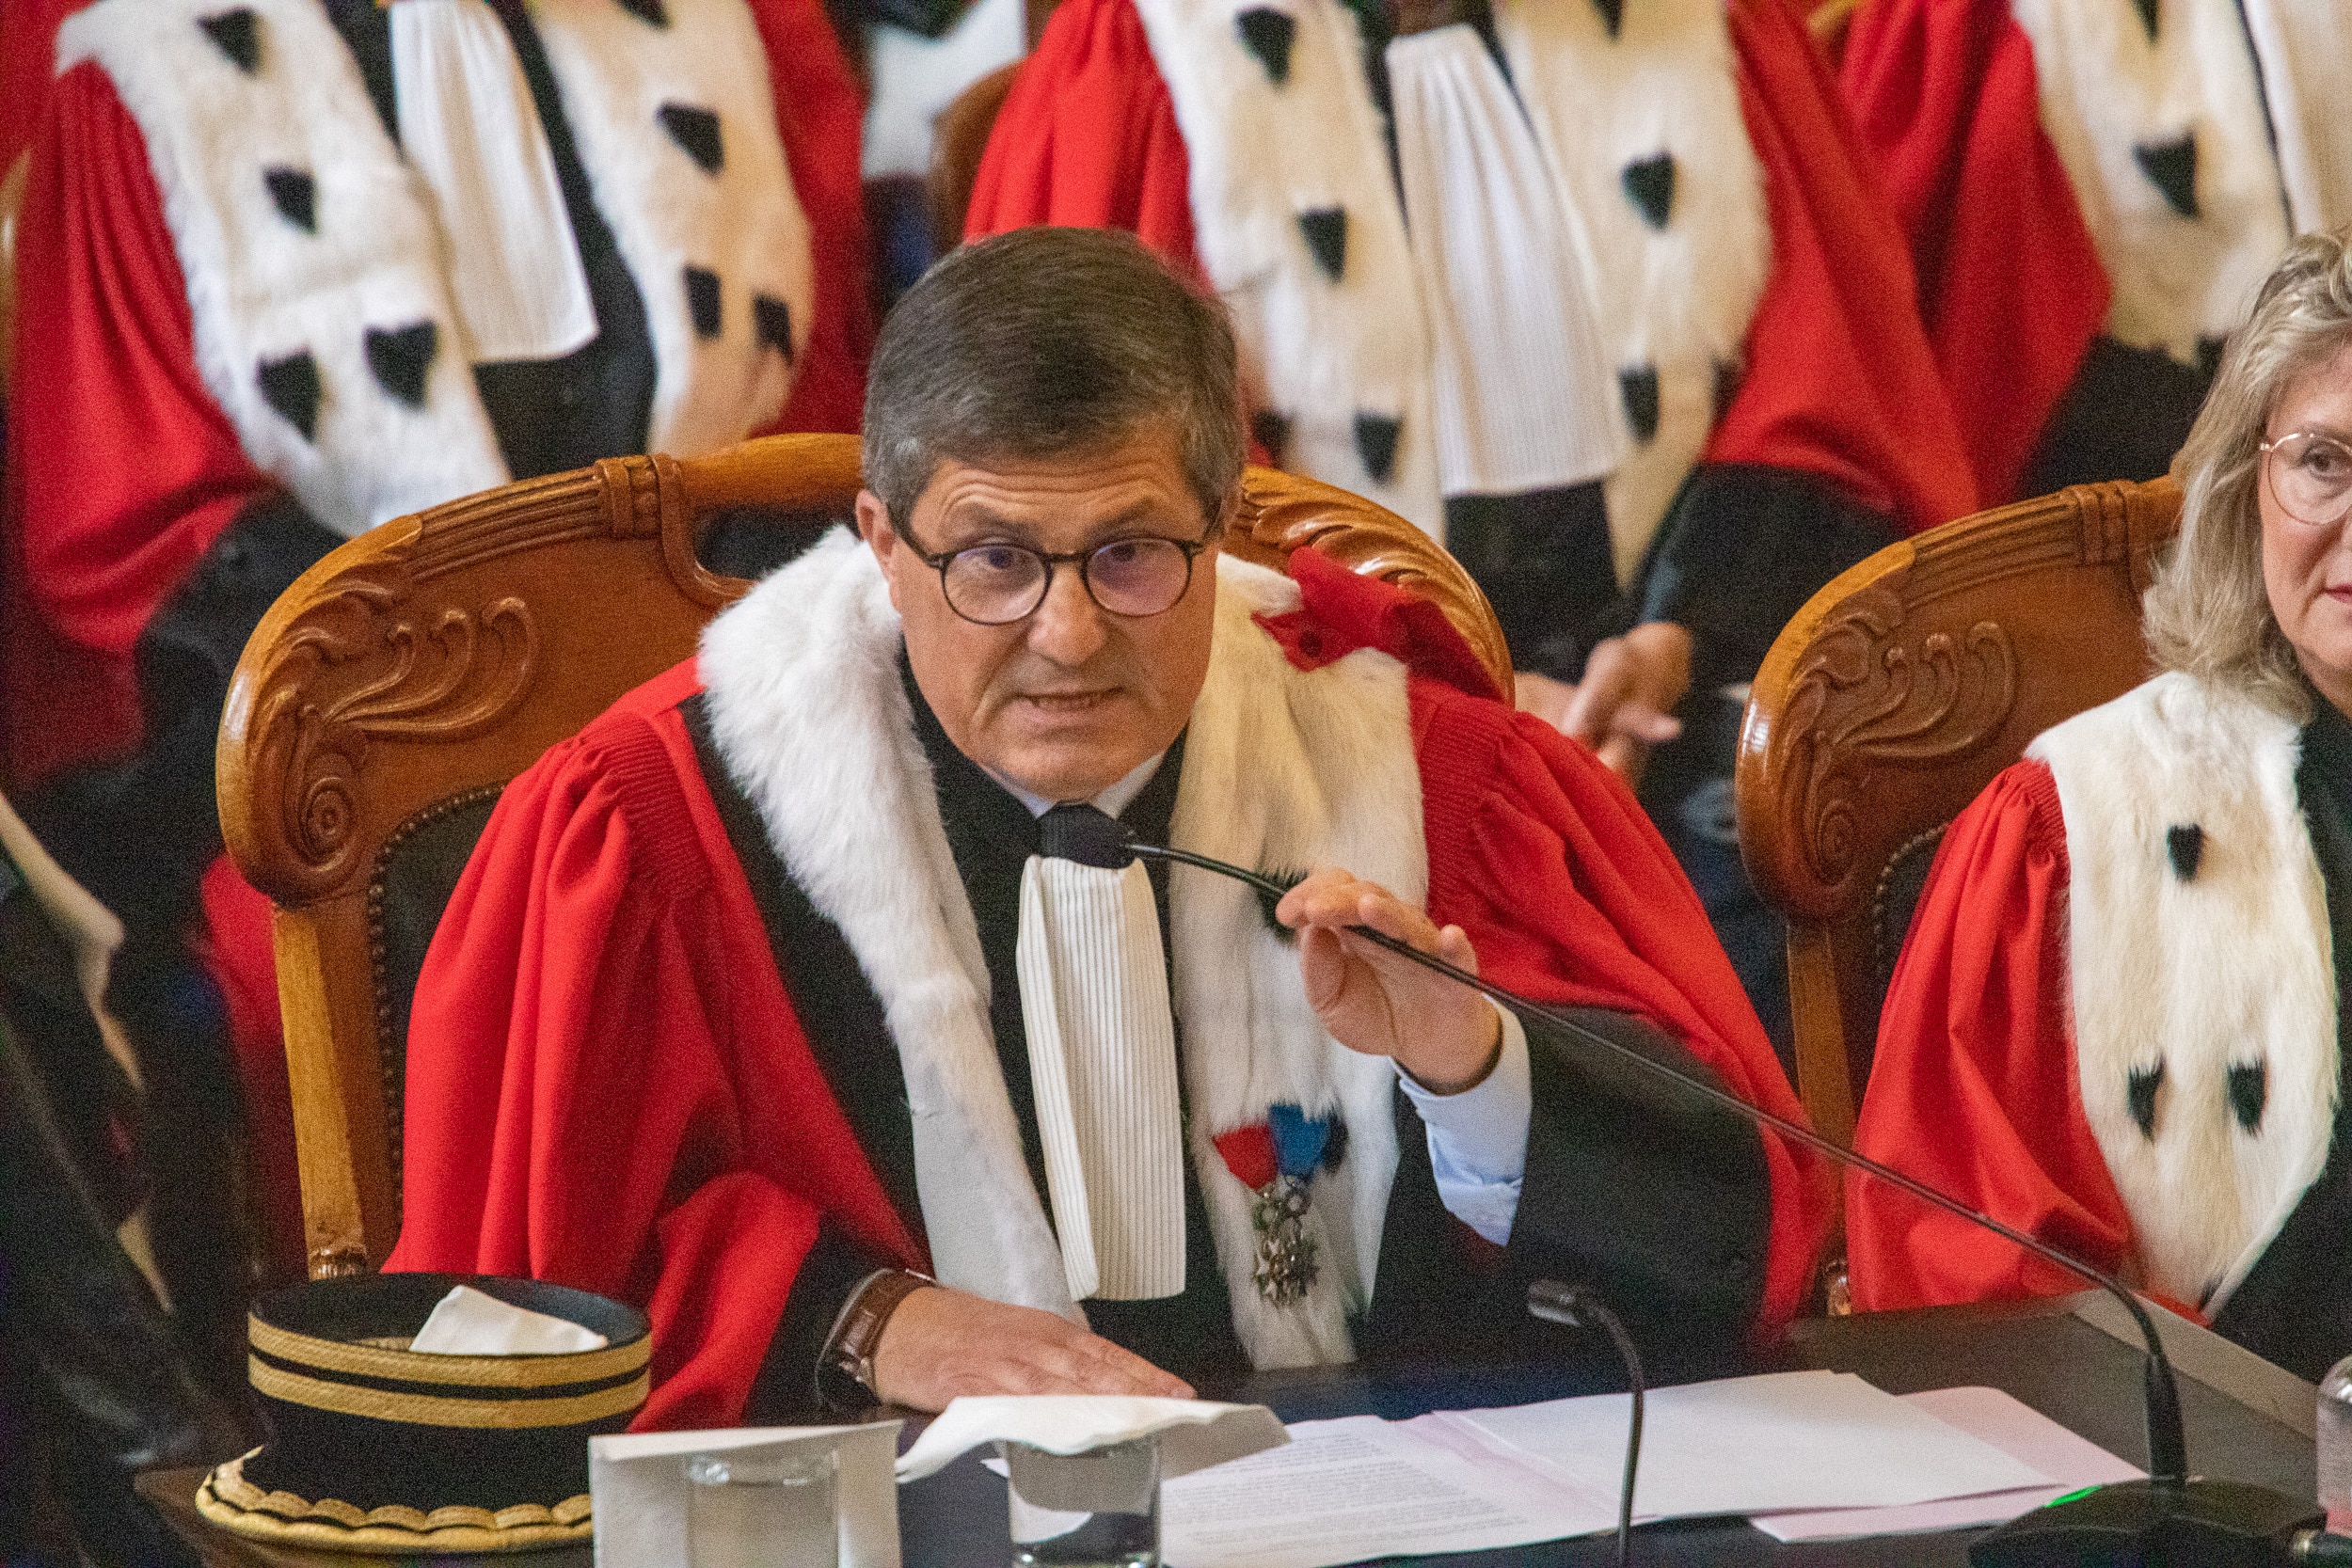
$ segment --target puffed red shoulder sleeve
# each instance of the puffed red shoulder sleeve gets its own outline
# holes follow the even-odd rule
[[[771,431],[856,433],[862,425],[865,380],[876,333],[860,160],[865,95],[822,6],[816,0],[752,0],[752,10],[766,47],[779,128],[795,190],[811,226],[814,296],[808,345],[789,399]]]
[[[2047,766],[2028,758],[2004,771],[1951,826],[1939,848],[1883,1007],[1877,1052],[1856,1130],[1858,1149],[2112,1273],[2130,1252],[2130,1220],[2080,1109],[2065,978],[2068,864],[2057,788]],[[1856,1307],[1875,1309],[2058,1293],[2082,1289],[2081,1280],[1967,1223],[1856,1174],[1846,1188],[1850,1276]]]
[[[1652,824],[1622,784],[1586,750],[1539,721],[1423,677],[1411,683],[1417,750],[1422,761],[1431,881],[1428,905],[1433,919],[1462,926],[1478,954],[1482,974],[1541,1002],[1635,1014],[1676,1038],[1746,1102],[1802,1124],[1805,1117],[1694,894]],[[1825,1169],[1767,1132],[1761,1140],[1772,1190],[1769,1246],[1757,1325],[1768,1338],[1795,1313],[1811,1285],[1813,1264],[1829,1226],[1834,1188]]]
[[[1726,8],[1745,126],[1763,170],[1772,241],[1772,273],[1748,331],[1746,373],[1709,442],[1710,463],[1771,465],[1813,473],[1912,532],[1968,514],[1978,505],[1977,486],[1954,413],[1919,318],[1906,238],[1847,123],[1826,71],[1787,0],[1736,0]]]
[[[1841,57],[1840,87],[1907,231],[1919,282],[1921,314],[1967,441],[1982,505],[2012,500],[2037,441],[2108,311],[2110,286],[2068,178],[2042,125],[2032,48],[2004,0],[1879,0],[1855,10]]]
[[[724,832],[676,787],[691,751],[680,726],[608,720],[553,752],[507,788],[439,926],[416,990],[407,1059],[403,1231],[387,1269],[481,1272],[554,1280],[641,1305],[654,1323],[653,1397],[634,1423],[641,1429],[737,1425],[820,1219],[830,1215],[885,1256],[914,1257],[817,1069],[773,974],[746,883],[719,877]]]
[[[1188,277],[1200,278],[1188,190],[1188,159],[1168,88],[1152,56],[1148,37],[1132,0],[1065,0],[1019,71],[988,141],[966,219],[966,238],[976,240],[1033,224],[1111,229],[1132,231]]]

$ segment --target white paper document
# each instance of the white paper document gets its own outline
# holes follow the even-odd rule
[[[1781,1542],[1812,1541],[1958,1529],[2006,1522],[2076,1489],[2140,1479],[2144,1473],[1997,1389],[1964,1387],[1903,1396],[1904,1402],[1996,1448],[2049,1478],[2051,1485],[1895,1507],[1815,1511],[1752,1517],[1755,1527]]]
[[[1502,1409],[1437,1413],[1392,1424],[1368,1417],[1293,1425],[1292,1444],[1163,1485],[1163,1557],[1171,1568],[1324,1568],[1386,1555],[1495,1549],[1614,1528],[1624,1453],[1629,1397],[1613,1394]],[[2064,1479],[1849,1374],[1800,1371],[1652,1390],[1647,1401],[1635,1519],[1908,1507],[1961,1497],[2054,1489]]]

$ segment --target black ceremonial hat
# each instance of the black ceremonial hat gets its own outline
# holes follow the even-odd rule
[[[196,1499],[205,1518],[240,1535],[291,1544],[379,1555],[521,1550],[590,1539],[587,1437],[623,1431],[649,1394],[650,1323],[638,1309],[582,1291],[530,1280],[434,1274],[388,1274],[310,1282],[264,1296],[248,1316],[249,1378],[271,1432],[268,1443],[208,1474]],[[605,1337],[605,1348],[571,1354],[474,1355],[416,1354],[405,1348],[441,1298],[465,1284],[515,1307],[566,1320]]]

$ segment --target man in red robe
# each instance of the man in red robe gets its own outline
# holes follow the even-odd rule
[[[827,1395],[936,1407],[960,1392],[1169,1391],[1241,1368],[1542,1346],[1522,1307],[1532,1277],[1590,1280],[1670,1362],[1716,1365],[1794,1311],[1824,1219],[1824,1188],[1778,1142],[1343,933],[1360,921],[1587,1017],[1786,1116],[1796,1105],[1687,884],[1623,787],[1584,751],[1509,708],[1435,609],[1301,550],[1289,578],[1217,556],[1243,460],[1231,327],[1130,240],[1039,229],[961,250],[900,302],[876,356],[858,532],[833,534],[715,621],[697,658],[642,689],[507,787],[426,957],[410,1025],[402,1240],[386,1266],[536,1275],[645,1303],[656,1325],[651,1427],[791,1418]],[[1145,871],[1124,837],[1200,852],[1296,884],[1279,901],[1201,870]]]
[[[1905,237],[1847,127],[1797,14],[1780,0],[1426,0],[1266,8],[1249,0],[1068,0],[1013,86],[978,173],[967,234],[1048,222],[1125,228],[1229,298],[1240,327],[1255,432],[1269,460],[1370,496],[1443,537],[1498,608],[1529,701],[1632,775],[1645,744],[1674,736],[1649,710],[1680,703],[1681,732],[1642,776],[1642,798],[1695,883],[1768,1024],[1786,1020],[1781,927],[1747,886],[1731,826],[1729,772],[1745,686],[1781,626],[1834,574],[1890,541],[1974,510],[1977,488],[1916,311]],[[1542,306],[1556,289],[1591,319],[1554,331]]]
[[[300,1273],[290,1127],[265,905],[220,859],[212,754],[229,674],[258,618],[294,577],[341,541],[389,518],[505,482],[644,450],[707,451],[763,429],[854,429],[866,341],[856,85],[814,0],[565,0],[547,6],[450,0],[388,7],[362,0],[106,0],[71,16],[56,35],[57,73],[34,137],[18,246],[18,354],[0,542],[6,547],[5,689],[9,765],[29,819],[130,929],[119,979],[126,1024],[167,1051],[225,1025],[245,1076],[282,1272]],[[192,1084],[226,1077],[215,1058],[160,1074]]]

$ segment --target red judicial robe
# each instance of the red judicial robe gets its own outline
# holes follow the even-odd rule
[[[818,1067],[678,709],[701,684],[691,662],[642,688],[508,786],[442,922],[420,980],[410,1037],[404,1229],[387,1268],[474,1270],[549,1278],[644,1304],[655,1322],[654,1392],[640,1427],[723,1426],[738,1420],[822,1221],[878,1255],[920,1266],[917,1226],[894,1211]],[[1460,641],[1428,607],[1300,552],[1305,610],[1269,628],[1301,668],[1373,644],[1410,659],[1410,726],[1423,790],[1432,917],[1465,927],[1487,974],[1548,1001],[1639,1014],[1682,1041],[1738,1094],[1789,1117],[1802,1115],[1685,881],[1627,792],[1585,750],[1496,703]],[[1826,1217],[1824,1186],[1767,1137],[1772,1222],[1757,1332],[1774,1333],[1799,1305]]]
[[[2342,1083],[2342,999],[2352,942],[2352,723],[2323,702],[2306,725],[2170,673],[2049,732],[1953,823],[1940,848],[1883,1006],[1877,1056],[1857,1129],[1857,1147],[2195,1315],[2269,1359],[2313,1379],[2352,1348],[2352,1261],[2341,1243],[2352,1193]],[[1882,1308],[2073,1291],[2076,1276],[1892,1190],[1858,1178],[1848,1182],[1848,1239],[1856,1306]]]
[[[116,763],[159,742],[144,730],[134,651],[224,538],[260,514],[300,515],[290,495],[247,450],[199,369],[189,287],[144,135],[103,65],[87,58],[56,77],[31,140],[29,182],[17,244],[19,341],[0,530],[0,710],[13,781],[29,792],[79,765]],[[858,155],[862,95],[821,7],[800,0],[745,0],[767,54],[773,109],[795,194],[811,226],[814,313],[789,399],[771,430],[855,430],[872,330]],[[278,1270],[298,1275],[301,1245],[291,1122],[266,903],[220,858],[201,873],[194,950],[217,985],[239,1069]],[[231,659],[275,588],[199,613],[215,660]],[[87,862],[74,869],[120,910],[165,879],[129,862],[113,877]],[[280,546],[249,552],[283,581],[333,541],[313,528]],[[183,736],[157,776],[211,775],[210,741]],[[207,790],[184,811],[186,833],[216,842]],[[92,852],[112,861],[123,834],[109,829]],[[174,846],[170,882],[197,876]],[[58,811],[67,821],[92,814],[72,804]],[[639,291],[674,285],[659,277],[636,280]]]

